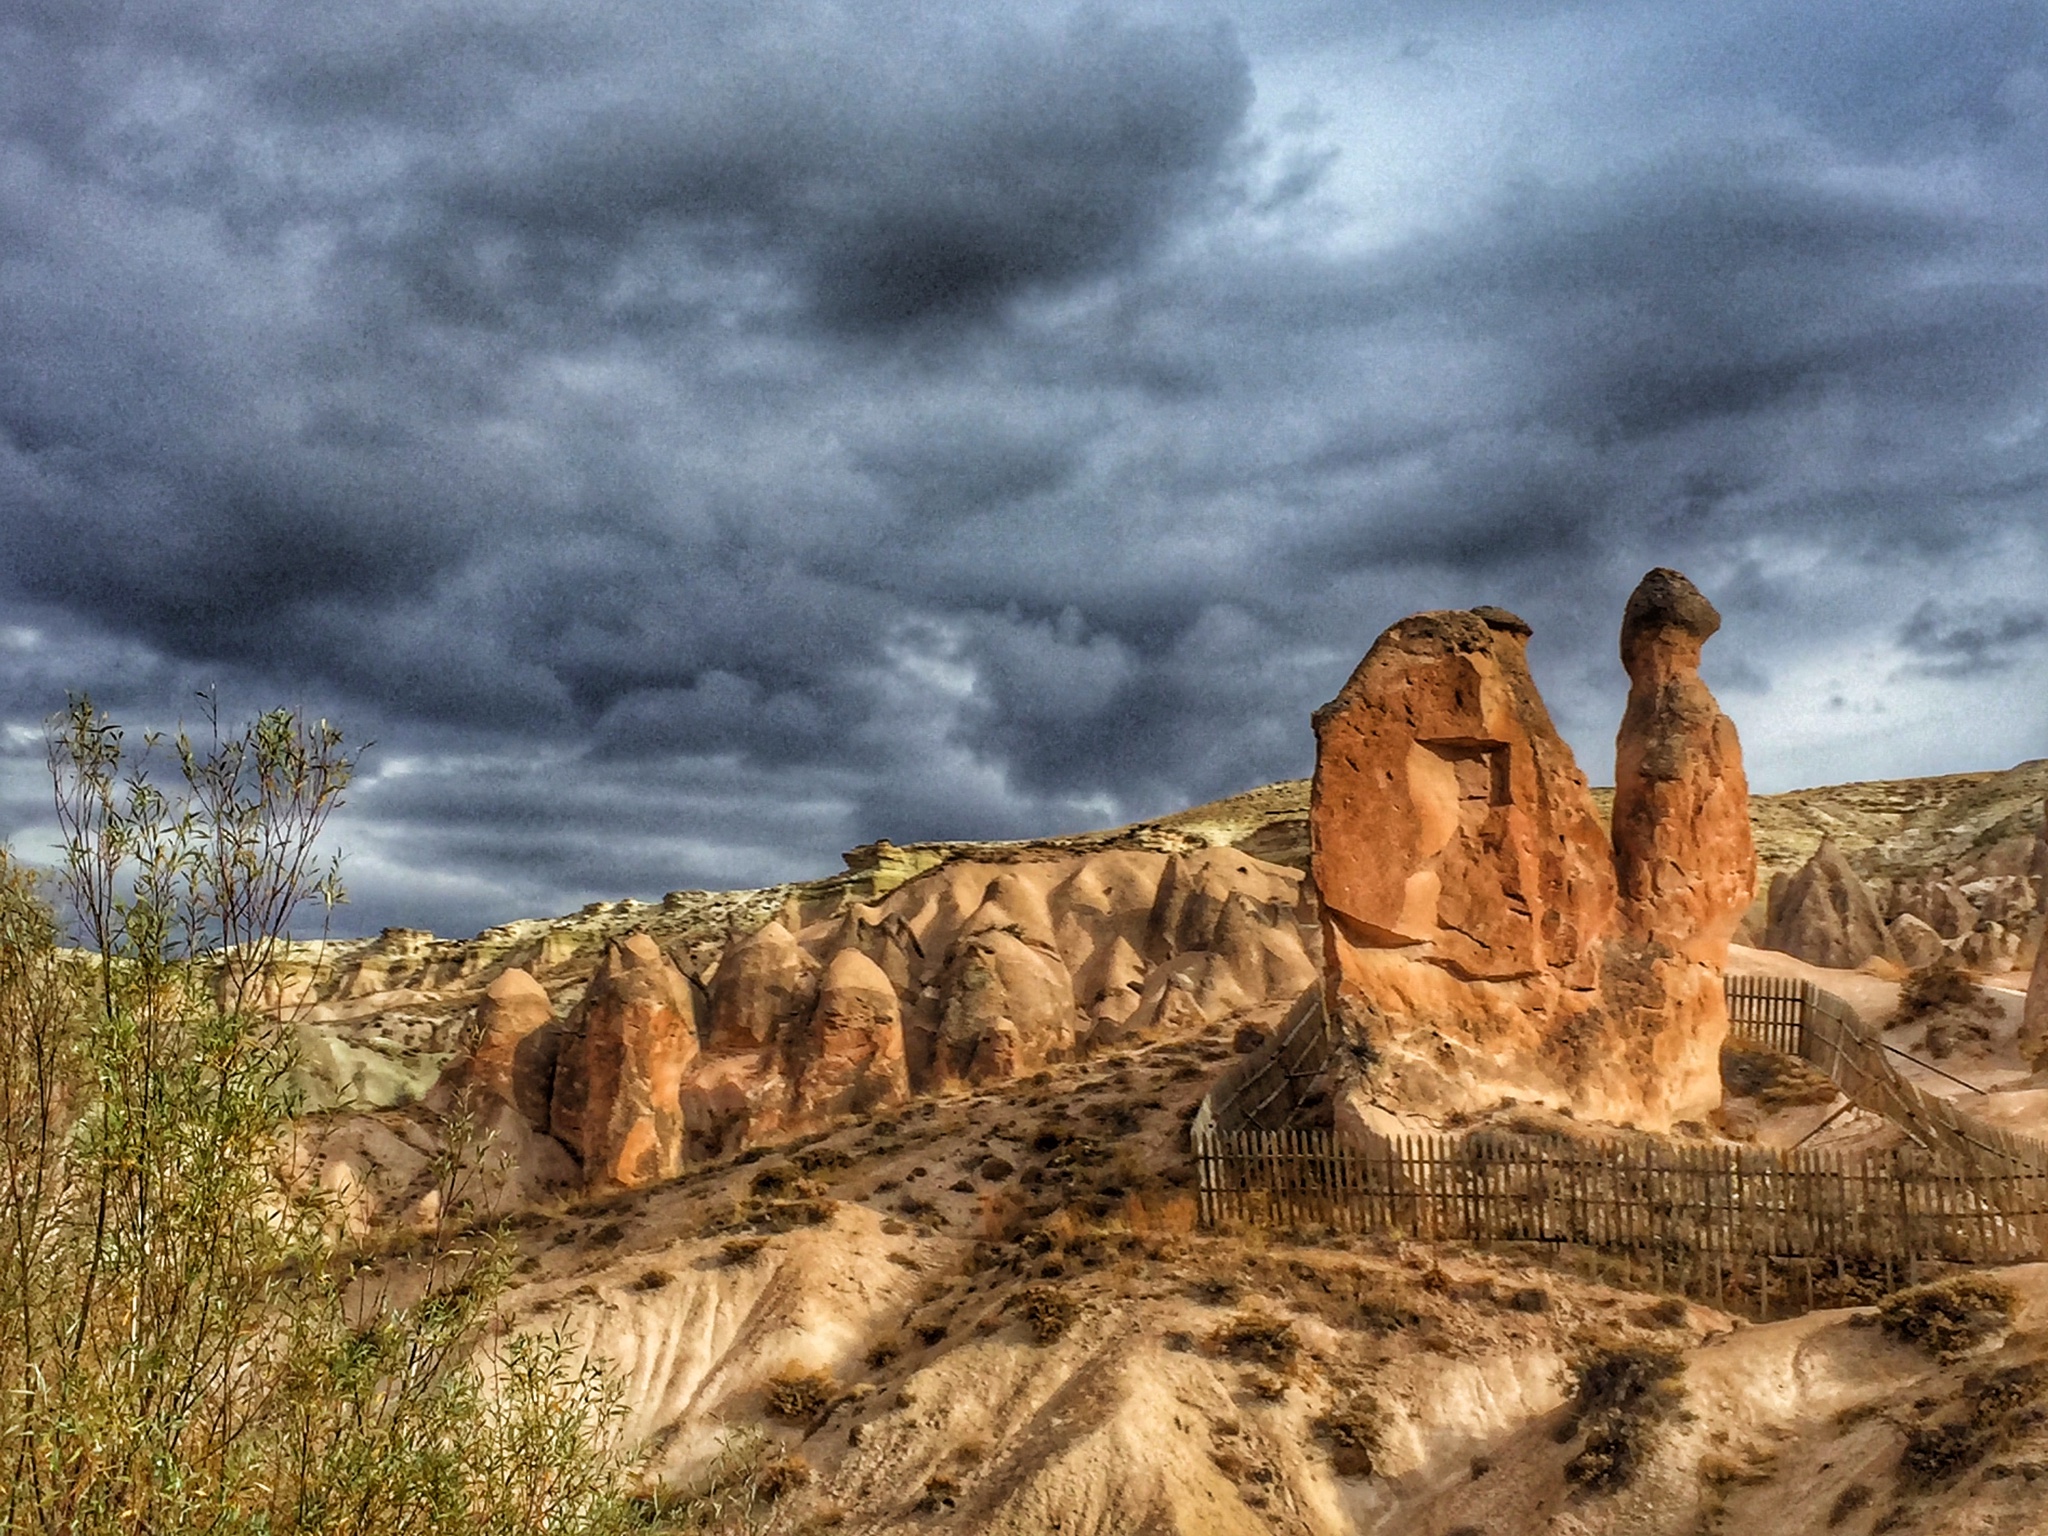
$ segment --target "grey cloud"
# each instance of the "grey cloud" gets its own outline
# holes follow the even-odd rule
[[[2048,607],[1928,601],[1899,629],[1899,645],[1924,659],[1915,665],[1932,675],[1949,677],[2010,670],[2016,663],[2021,651],[2048,636]]]
[[[1565,4],[1275,8],[1164,22],[1114,6],[1071,17],[868,1],[828,5],[17,8],[0,68],[0,641],[15,637],[0,705],[19,739],[75,685],[158,722],[215,682],[240,702],[307,701],[382,743],[352,815],[362,864],[352,922],[467,926],[603,896],[815,872],[870,837],[1018,835],[1116,821],[1308,770],[1308,722],[1382,626],[1416,608],[1498,601],[1528,616],[1550,702],[1600,777],[1621,696],[1614,619],[1644,567],[1685,567],[1729,615],[1708,665],[1735,697],[1759,775],[1948,761],[1895,723],[1970,687],[2039,688],[2038,583],[2048,579],[2048,319],[2038,255],[2048,222],[2048,93],[2032,23],[2006,4],[1706,8]],[[1801,690],[1868,714],[1856,664],[1873,646],[1905,649],[1891,736],[1840,762],[1802,732]],[[1345,100],[1303,105],[1292,70],[1317,47],[1345,49]],[[2021,712],[1970,751],[2048,751]],[[11,787],[0,806],[16,830],[41,813]],[[1471,143],[1468,115],[1493,112],[1501,142]]]

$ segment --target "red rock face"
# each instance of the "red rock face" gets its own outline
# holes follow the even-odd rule
[[[790,1037],[809,1015],[815,1004],[820,966],[781,921],[772,921],[753,934],[733,944],[719,963],[710,996],[710,1031],[706,1047],[716,1055],[760,1051]]]
[[[682,1079],[698,1053],[697,1004],[688,981],[648,935],[637,933],[611,945],[566,1030],[550,1118],[556,1137],[581,1156],[586,1188],[639,1187],[674,1177],[682,1166],[685,1136],[680,1098]]]
[[[1735,735],[1696,676],[1699,644],[1712,629],[1666,573],[1652,573],[1632,603],[1623,641],[1638,699],[1619,746],[1628,826],[1610,844],[1571,751],[1557,734],[1526,666],[1527,624],[1497,609],[1415,615],[1383,633],[1337,699],[1316,716],[1318,755],[1310,815],[1313,878],[1323,923],[1325,1006],[1375,1057],[1367,1092],[1387,1111],[1429,1115],[1484,1108],[1509,1097],[1563,1105],[1594,1118],[1661,1129],[1719,1102],[1718,1048],[1726,1027],[1716,968],[1754,884],[1745,787]]]
[[[816,1007],[803,1036],[792,1051],[797,1113],[806,1118],[826,1118],[845,1113],[862,1113],[908,1100],[909,1086],[901,1016],[895,992],[882,968],[857,949],[845,948],[834,955],[821,980]]]
[[[1503,980],[1561,970],[1586,981],[1589,946],[1611,921],[1615,885],[1604,836],[1571,751],[1557,735],[1527,670],[1525,623],[1498,610],[1417,615],[1383,633],[1337,699],[1316,716],[1318,754],[1310,822],[1314,877],[1327,928],[1355,948],[1392,950],[1467,980]]]
[[[1747,786],[1737,731],[1698,675],[1701,647],[1720,627],[1720,615],[1684,576],[1661,567],[1644,576],[1624,612],[1621,655],[1632,684],[1617,740],[1613,843],[1623,923],[1631,933],[1705,965],[1722,966],[1736,925],[1756,894],[1756,861],[1748,812]]]

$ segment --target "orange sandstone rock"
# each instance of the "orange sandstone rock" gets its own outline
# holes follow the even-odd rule
[[[1526,665],[1527,624],[1497,609],[1417,614],[1383,633],[1335,701],[1316,714],[1318,753],[1310,820],[1314,876],[1328,940],[1339,936],[1348,951],[1389,950],[1467,981],[1501,981],[1555,974],[1572,986],[1592,984],[1591,946],[1610,923],[1616,894],[1607,842],[1573,756],[1551,723]]]
[[[1737,731],[1698,674],[1701,647],[1720,627],[1720,615],[1683,574],[1662,567],[1645,575],[1628,602],[1622,625],[1621,655],[1632,685],[1617,739],[1613,839],[1622,918],[1630,933],[1714,968],[1725,963],[1730,937],[1756,892],[1756,860],[1749,818],[1747,785]]]
[[[1385,631],[1334,702],[1316,714],[1318,754],[1310,811],[1312,875],[1323,927],[1325,1006],[1371,1062],[1364,1088],[1371,1109],[1431,1115],[1489,1107],[1507,1097],[1550,1103],[1598,1119],[1664,1129],[1719,1102],[1717,1051],[1726,1026],[1717,966],[1755,880],[1738,746],[1695,671],[1710,609],[1676,573],[1652,573],[1632,604],[1622,643],[1640,700],[1620,742],[1628,828],[1610,844],[1571,751],[1557,734],[1526,665],[1527,624],[1498,608],[1414,615]]]
[[[566,1029],[550,1117],[556,1136],[581,1156],[587,1188],[638,1187],[674,1177],[681,1169],[685,1137],[680,1095],[683,1076],[698,1054],[697,998],[687,979],[647,934],[637,933],[612,943]]]
[[[908,1100],[909,1086],[901,1015],[895,991],[881,967],[856,948],[842,948],[826,966],[819,987],[816,1006],[804,1032],[791,1048],[792,1074],[796,1084],[796,1112],[802,1116],[825,1118],[844,1113],[862,1113]]]

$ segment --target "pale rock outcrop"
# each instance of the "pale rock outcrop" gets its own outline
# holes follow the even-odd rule
[[[560,1036],[549,994],[528,972],[515,967],[501,972],[485,990],[477,1008],[467,1053],[451,1064],[428,1097],[430,1107],[442,1108],[459,1094],[488,1099],[513,1107],[533,1130],[546,1134],[550,1127],[553,1086]]]
[[[1918,879],[1895,882],[1888,906],[1892,916],[1911,915],[1927,924],[1942,940],[1956,940],[1974,930],[1980,915],[1968,897],[1952,881],[1940,876],[1926,876]],[[1789,880],[1790,875],[1780,875],[1780,879]]]
[[[467,1051],[450,1063],[424,1098],[424,1108],[440,1119],[448,1150],[458,1160],[453,1184],[457,1197],[483,1214],[496,1214],[575,1188],[582,1180],[575,1159],[550,1133],[551,1099],[560,1033],[547,992],[526,972],[512,967],[495,978],[478,1004]],[[389,1203],[396,1190],[422,1184],[434,1187],[431,1157],[416,1161],[397,1149],[408,1142],[372,1137],[351,1147],[349,1136],[336,1134],[324,1143],[325,1168],[361,1192],[378,1190],[377,1200]],[[431,1219],[432,1213],[416,1207],[428,1190],[413,1188],[410,1219]]]
[[[904,1102],[910,1094],[901,1013],[895,992],[883,970],[857,948],[842,948],[824,969],[812,1018],[791,1054],[797,1115],[822,1119],[845,1113],[863,1113]]]
[[[2039,1070],[2048,1065],[2048,941],[2039,946],[2030,976],[2019,1033],[2019,1045],[2024,1056]]]
[[[1300,874],[1220,846],[1174,854],[1127,848],[990,862],[955,859],[908,875],[871,901],[851,903],[795,930],[796,908],[727,947],[711,976],[705,1049],[684,1079],[681,1094],[690,1157],[711,1156],[821,1126],[855,1105],[899,1102],[903,1095],[1005,1080],[1099,1048],[1211,1022],[1230,1012],[1281,1009],[1315,981],[1316,967],[1303,938]]]
[[[1984,974],[2000,974],[2014,969],[2022,941],[2022,934],[1994,921],[1983,921],[1956,945],[1955,952],[1965,966]]]
[[[1892,920],[1888,928],[1901,962],[1910,969],[1918,969],[1931,964],[1948,951],[1938,932],[1924,920],[1910,912],[1904,912]]]
[[[1775,888],[1764,947],[1792,955],[1811,964],[1838,969],[1855,969],[1874,957],[1896,962],[1901,959],[1874,901],[1831,838],[1825,838],[1807,864]]]
[[[1007,1080],[1071,1058],[1076,1045],[1078,1016],[1072,979],[1058,955],[1034,946],[1009,927],[982,926],[962,936],[949,953],[940,984],[943,1005],[933,1046],[931,1073],[935,1084],[948,1085]]]
[[[682,1166],[685,1136],[681,1099],[682,1080],[699,1052],[698,996],[668,956],[643,932],[612,943],[563,1033],[549,1120],[555,1136],[580,1156],[587,1188],[640,1187],[674,1177]]]

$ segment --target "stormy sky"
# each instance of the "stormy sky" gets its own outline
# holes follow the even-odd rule
[[[1538,681],[1592,779],[1606,782],[1624,690],[1614,639],[1625,594],[1649,565],[1686,570],[1727,616],[1707,668],[1764,788],[2010,765],[2048,752],[2048,10],[1975,0],[1593,3],[1097,5],[336,0],[323,4],[5,0],[0,23],[0,828],[30,857],[50,838],[42,723],[77,690],[137,727],[194,718],[204,688],[236,710],[291,703],[376,742],[338,831],[353,895],[344,930],[406,923],[455,934],[596,899],[823,874],[859,841],[1030,835],[1117,823],[1310,770],[1309,720],[1385,624],[1419,608],[1501,603],[1532,621]]]

